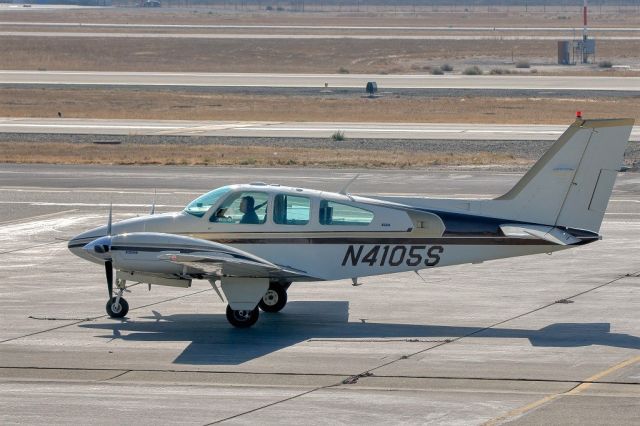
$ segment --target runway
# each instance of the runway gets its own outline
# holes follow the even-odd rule
[[[450,139],[483,140],[554,140],[566,130],[566,125],[512,125],[444,123],[440,124],[428,123],[377,123],[277,122],[221,121],[137,120],[65,119],[37,118],[0,118],[0,133],[88,134],[119,135],[216,136],[253,137],[324,138],[328,138],[339,129],[348,138],[398,139],[432,139],[445,140]],[[631,141],[640,141],[640,126],[635,126],[631,135]]]
[[[332,31],[339,30],[368,31],[391,31],[458,32],[487,32],[491,33],[502,32],[553,32],[570,33],[583,30],[582,28],[568,27],[514,27],[464,26],[372,26],[332,25],[270,25],[248,24],[244,25],[230,24],[170,24],[116,23],[89,23],[65,22],[0,21],[0,26],[37,27],[50,28],[102,28],[115,29],[119,28],[140,29],[197,29],[226,30],[231,29],[244,30],[328,30]],[[590,27],[589,30],[593,32],[639,32],[639,28],[603,27]]]
[[[518,174],[445,170],[400,171],[167,167],[9,165],[0,165],[0,289],[5,307],[0,311],[0,423],[45,423],[53,419],[65,423],[84,423],[89,418],[105,424],[118,424],[134,415],[142,424],[208,424],[214,422],[257,423],[357,423],[522,424],[549,424],[565,418],[577,424],[634,424],[640,415],[640,328],[636,303],[640,295],[640,262],[635,255],[640,248],[640,175],[631,173],[620,174],[602,230],[603,240],[572,251],[431,270],[419,276],[411,273],[366,279],[361,287],[352,287],[350,281],[292,285],[288,305],[280,314],[263,315],[254,329],[230,330],[221,303],[206,282],[195,282],[191,289],[133,287],[126,296],[132,308],[126,320],[116,321],[103,316],[106,293],[102,270],[69,254],[64,239],[105,222],[109,203],[113,203],[116,220],[147,213],[156,187],[158,211],[175,211],[202,192],[220,185],[255,180],[336,191],[357,172],[362,173],[349,189],[355,193],[402,193],[463,198],[501,195],[519,178]]]
[[[98,39],[113,38],[142,39],[209,39],[214,40],[219,39],[274,40],[307,40],[340,39],[369,40],[493,40],[557,40],[559,36],[529,35],[406,35],[382,34],[275,34],[265,33],[261,34],[251,33],[153,33],[119,32],[68,32],[58,31],[54,32],[38,31],[0,31],[0,37],[36,37],[59,38],[94,38]],[[640,36],[622,35],[618,36],[598,36],[598,40],[630,41],[640,40]]]
[[[376,81],[380,91],[403,88],[432,88],[526,90],[576,90],[640,91],[640,77],[570,76],[547,76],[525,75],[498,76],[484,75],[479,76],[457,75],[421,75],[417,74],[399,75],[359,74],[285,74],[263,73],[181,73],[131,72],[64,71],[0,70],[0,84],[68,85],[127,86],[174,86],[197,87],[277,87],[324,88],[325,84],[330,88],[365,88],[367,81]]]

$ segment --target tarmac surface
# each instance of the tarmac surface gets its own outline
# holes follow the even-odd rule
[[[252,330],[233,330],[224,319],[225,306],[205,282],[195,282],[191,289],[133,287],[126,295],[132,309],[124,321],[109,319],[104,314],[106,291],[102,269],[70,254],[64,241],[81,231],[105,223],[111,201],[116,220],[147,213],[156,187],[158,211],[175,211],[206,190],[221,185],[255,180],[330,190],[340,189],[357,170],[205,168],[193,167],[109,167],[26,165],[0,165],[0,294],[4,303],[0,316],[0,423],[59,424],[79,423],[120,424],[134,421],[138,424],[285,423],[322,424],[332,423],[537,424],[636,424],[640,414],[640,321],[637,315],[640,297],[640,173],[620,173],[602,230],[604,240],[564,252],[425,271],[421,276],[411,273],[368,278],[357,288],[348,281],[294,284],[289,291],[289,305],[279,314],[263,315]],[[364,171],[350,188],[355,193],[397,193],[457,197],[491,197],[505,192],[518,180],[519,174],[438,169],[421,171]]]
[[[376,81],[380,90],[399,88],[428,88],[521,90],[526,89],[545,90],[640,91],[640,77],[572,76],[552,76],[518,75],[505,76],[483,75],[478,76],[462,75],[422,75],[338,74],[289,74],[267,73],[185,73],[75,71],[50,71],[0,70],[0,84],[61,85],[157,86],[244,87],[308,87],[323,88],[326,82],[327,88],[364,88],[369,81]]]
[[[213,121],[153,120],[29,118],[20,118],[0,117],[0,133],[82,134],[101,135],[131,135],[200,136],[328,138],[338,130],[344,132],[347,137],[354,138],[387,139],[391,138],[404,139],[465,140],[556,140],[566,129],[567,125],[513,125],[441,123],[412,123],[296,122]],[[640,126],[635,126],[630,136],[630,141],[640,141]]]
[[[128,32],[95,32],[33,31],[0,31],[0,37],[43,37],[66,38],[95,38],[99,39],[112,38],[126,38],[137,39],[141,38],[188,39],[254,39],[265,40],[272,39],[287,40],[296,39],[313,40],[336,39],[379,40],[545,40],[554,41],[558,39],[557,35],[457,35],[448,34],[426,35],[371,34],[280,34],[264,33],[260,34],[254,33],[150,33]],[[640,40],[640,36],[628,35],[619,35],[615,36],[598,36],[598,40],[610,40],[621,41]]]
[[[491,33],[502,32],[556,32],[567,33],[576,31],[577,27],[506,27],[474,26],[376,26],[332,25],[272,25],[246,24],[178,24],[138,23],[101,23],[57,22],[11,21],[0,21],[0,26],[62,28],[103,28],[112,29],[116,28],[147,29],[151,28],[160,29],[207,29],[216,30],[220,29],[267,30],[327,30],[331,31],[340,30],[408,31],[412,32],[416,31],[455,32],[459,31],[466,32],[487,32]],[[639,32],[639,28],[603,27],[590,27],[589,32]]]

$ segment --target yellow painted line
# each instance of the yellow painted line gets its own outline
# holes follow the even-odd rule
[[[613,366],[584,380],[585,383],[581,384],[567,393],[567,395],[574,395],[579,393],[585,390],[589,387],[595,382],[606,376],[607,376],[621,369],[634,364],[640,362],[640,356],[636,356]]]
[[[640,356],[636,356],[619,363],[590,377],[586,379],[579,385],[568,391],[556,394],[552,394],[526,405],[515,409],[503,415],[483,423],[483,426],[494,426],[509,419],[520,416],[562,396],[578,394],[585,390],[595,382],[619,370],[634,364],[640,362]]]
[[[494,426],[508,419],[521,415],[557,398],[563,394],[552,394],[554,395],[549,395],[541,399],[519,408],[513,410],[501,416],[488,421],[482,424],[484,426]]]

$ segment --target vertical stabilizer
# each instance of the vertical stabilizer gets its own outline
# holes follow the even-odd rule
[[[623,157],[634,122],[632,119],[609,119],[587,120],[578,119],[569,127],[543,156],[508,193],[491,202],[493,213],[499,212],[500,217],[506,217],[529,222],[582,229],[598,232],[611,195],[616,176],[623,163]]]

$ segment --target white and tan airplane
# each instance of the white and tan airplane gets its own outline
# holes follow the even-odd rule
[[[108,224],[76,236],[67,245],[74,254],[105,266],[109,298],[106,309],[110,317],[125,317],[129,306],[122,296],[128,282],[183,287],[190,287],[193,279],[207,279],[219,295],[218,281],[228,302],[227,319],[235,327],[249,327],[257,321],[260,311],[277,312],[286,305],[288,288],[292,282],[334,280],[370,276],[557,251],[600,240],[599,231],[617,174],[621,170],[624,154],[633,124],[633,119],[584,120],[579,117],[508,193],[495,199],[475,200],[363,196],[347,194],[345,190],[335,193],[261,183],[224,186],[198,197],[181,212],[145,216],[111,224],[111,212]],[[115,273],[117,292],[113,288],[113,268]]]

